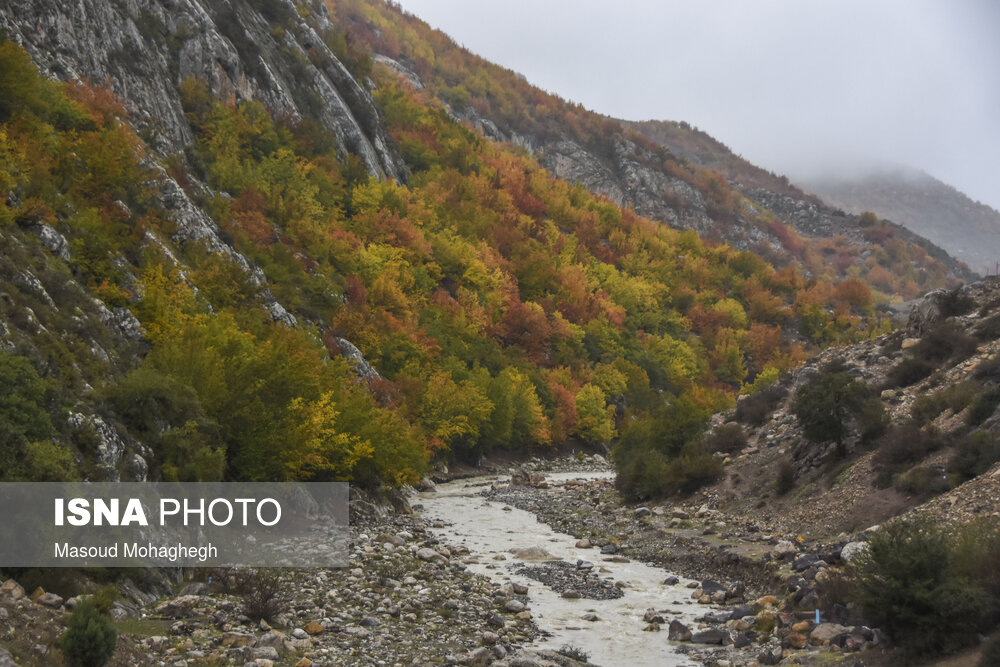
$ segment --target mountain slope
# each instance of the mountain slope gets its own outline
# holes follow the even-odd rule
[[[967,279],[972,275],[939,248],[897,226],[885,225],[875,232],[863,229],[859,218],[827,209],[778,178],[744,163],[739,175],[754,174],[759,182],[777,190],[733,187],[728,168],[717,172],[607,118],[534,87],[516,73],[487,62],[455,44],[450,38],[390,3],[373,0],[328,0],[327,4],[351,40],[422,91],[435,97],[454,118],[461,120],[485,136],[527,149],[550,173],[608,197],[617,204],[634,208],[639,214],[761,255],[778,266],[799,263],[809,275],[835,281],[876,271],[871,281],[890,299],[909,299],[925,289],[944,285],[949,278]],[[774,211],[756,195],[760,192],[793,198],[790,216],[788,202],[778,201],[785,210]],[[729,152],[721,144],[710,148],[712,153]],[[735,164],[736,158],[729,153],[725,165]],[[888,243],[896,248],[887,254],[882,246]]]
[[[995,264],[1000,254],[1000,212],[988,206],[972,200],[961,192],[923,172],[909,169],[880,170],[859,178],[832,178],[803,181],[803,185],[832,205],[853,213],[871,211],[882,217],[903,225],[938,245],[980,273],[997,273]]]
[[[385,69],[372,70],[376,94],[368,97],[389,157],[397,150],[410,182],[378,178],[379,170],[319,117],[225,95],[219,80],[181,76],[183,55],[154,40],[128,64],[100,49],[88,55],[126,97],[121,102],[104,87],[79,81],[59,84],[39,75],[26,52],[10,41],[0,43],[0,235],[3,241],[2,378],[14,395],[0,404],[5,419],[0,472],[5,479],[347,479],[364,486],[414,482],[433,456],[474,460],[495,450],[608,444],[623,425],[684,418],[698,424],[745,384],[768,381],[819,345],[862,338],[886,325],[866,285],[806,280],[793,266],[777,270],[756,256],[654,223],[546,173],[535,160],[473,134],[449,117],[435,100],[402,85]],[[232,7],[239,29],[304,35],[323,7],[268,23],[266,3],[238,3]],[[192,137],[174,154],[150,128],[149,91],[163,89],[178,106],[176,137]],[[163,71],[179,73],[176,86],[160,79],[133,90],[131,72],[166,54]],[[47,38],[28,29],[28,20],[0,13],[24,40]],[[257,62],[257,72],[279,72],[285,55],[273,54]],[[331,54],[314,56],[316,69],[332,69]],[[45,26],[48,6],[40,2],[34,15]],[[22,415],[13,408],[26,401],[39,407]],[[361,72],[365,58],[343,46]],[[63,40],[67,53],[82,45]]]

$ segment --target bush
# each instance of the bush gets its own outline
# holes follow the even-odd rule
[[[931,375],[935,369],[934,365],[922,359],[907,357],[892,367],[887,374],[886,380],[883,386],[886,388],[894,388],[907,387],[916,383]]]
[[[622,496],[629,502],[661,498],[672,495],[691,493],[704,485],[715,481],[721,474],[723,466],[721,459],[706,451],[700,441],[694,440],[683,446],[675,456],[669,456],[654,448],[650,440],[651,430],[647,422],[634,425],[626,431],[613,452],[613,457],[617,472],[615,484]]]
[[[987,642],[982,652],[978,667],[995,667],[1000,664],[1000,635]]]
[[[731,423],[722,425],[707,436],[705,443],[706,450],[710,453],[719,453],[732,454],[740,451],[747,446],[748,441],[742,427],[738,424]]]
[[[787,394],[787,390],[777,385],[771,385],[753,394],[739,398],[735,413],[735,420],[740,423],[758,426],[764,424],[768,417],[777,407]]]
[[[977,432],[960,441],[948,465],[949,472],[957,475],[960,481],[966,481],[987,472],[996,462],[1000,461],[1000,439],[996,434],[988,432]]]
[[[866,384],[854,379],[839,367],[830,367],[798,390],[793,406],[793,411],[803,429],[805,436],[813,442],[835,442],[840,445],[849,432],[849,422],[866,413],[877,413],[881,408],[881,403]]]
[[[920,466],[912,469],[895,479],[894,488],[899,492],[916,496],[925,499],[948,491],[951,487],[946,476],[940,471],[930,467]]]
[[[912,349],[914,356],[930,363],[938,364],[948,361],[956,362],[966,359],[975,352],[978,346],[978,341],[973,337],[969,335],[959,326],[953,323],[943,323],[926,333]]]
[[[911,422],[899,426],[886,433],[879,442],[879,448],[873,459],[874,466],[880,470],[879,486],[887,486],[893,475],[909,465],[920,461],[929,453],[941,448],[945,444],[937,430],[931,427],[923,428]]]
[[[952,290],[939,295],[937,299],[937,304],[940,312],[943,317],[950,317],[964,315],[970,312],[976,305],[975,299],[960,286]]]
[[[967,423],[971,426],[978,426],[991,417],[996,411],[997,406],[1000,405],[1000,386],[995,386],[980,395],[973,404],[968,414]]]
[[[857,600],[870,622],[884,629],[912,655],[947,652],[975,643],[978,632],[988,627],[995,613],[995,599],[960,569],[957,544],[930,521],[900,521],[887,525],[873,535],[869,542],[869,549],[858,555],[849,566],[857,587]]]
[[[933,394],[925,394],[918,397],[914,402],[911,408],[911,418],[919,424],[929,423],[938,417],[946,408],[955,413],[959,413],[975,400],[981,389],[977,383],[970,381],[951,385]]]
[[[779,465],[775,482],[775,493],[779,496],[785,495],[793,489],[795,485],[795,471],[794,466],[789,460],[783,460]]]
[[[245,615],[255,621],[264,620],[272,622],[276,616],[286,610],[288,606],[288,601],[284,594],[284,588],[278,571],[269,569],[247,570],[239,585],[242,597],[242,610]]]
[[[973,376],[981,381],[996,384],[1000,384],[1000,356],[982,362],[973,372]]]
[[[93,604],[85,600],[79,604],[70,616],[66,631],[60,639],[60,647],[69,665],[76,667],[101,667],[109,661],[114,652],[117,639],[117,633],[107,618],[99,613]]]
[[[1000,315],[993,315],[977,324],[973,329],[973,333],[980,341],[985,342],[996,340],[1000,337]]]

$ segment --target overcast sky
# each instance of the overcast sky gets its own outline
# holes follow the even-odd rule
[[[524,74],[534,84],[598,112],[626,119],[684,120],[704,130],[753,163],[794,178],[829,168],[859,167],[878,162],[917,167],[1000,210],[1000,2],[990,0],[402,0],[401,6],[483,57]]]

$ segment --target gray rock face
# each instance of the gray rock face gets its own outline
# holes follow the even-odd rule
[[[76,428],[91,427],[96,437],[96,462],[104,481],[120,482],[118,465],[126,449],[126,443],[114,428],[97,415],[87,415],[80,413],[71,413],[68,419],[69,426]]]
[[[47,224],[43,224],[38,227],[38,231],[42,244],[51,252],[65,261],[69,261],[71,255],[68,242],[64,236]]]
[[[334,337],[334,340],[339,348],[342,356],[346,359],[348,363],[361,379],[366,380],[372,380],[380,377],[379,373],[374,369],[364,357],[360,350],[352,343],[344,338]]]
[[[65,80],[110,81],[112,90],[124,100],[136,125],[150,137],[153,149],[168,155],[181,152],[194,138],[182,110],[176,85],[191,76],[206,81],[213,95],[230,103],[256,99],[278,113],[298,117],[305,108],[335,135],[341,148],[359,155],[372,175],[406,180],[409,174],[380,124],[371,96],[338,61],[321,37],[332,25],[322,3],[313,3],[308,20],[301,18],[290,0],[271,2],[267,19],[248,2],[209,2],[205,0],[81,0],[67,4],[58,0],[11,0],[0,5],[0,25],[12,39],[25,47],[43,71]]]

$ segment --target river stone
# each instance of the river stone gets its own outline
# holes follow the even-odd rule
[[[643,621],[647,623],[657,623],[661,624],[665,622],[664,618],[656,612],[656,610],[652,608],[648,608],[644,614]]]
[[[791,542],[786,540],[780,540],[771,551],[772,557],[777,560],[782,560],[795,554],[798,552],[797,546]]]
[[[278,651],[274,647],[268,646],[258,646],[253,649],[253,657],[259,661],[262,659],[277,661],[280,657]]]
[[[584,538],[577,541],[574,547],[581,549],[587,549],[591,548],[591,544],[589,539]]]
[[[518,613],[526,610],[526,606],[522,601],[516,600],[510,600],[506,602],[505,607],[506,610],[513,613]]]
[[[675,619],[670,622],[668,629],[668,639],[672,641],[690,641],[692,637],[692,632],[686,625]]]
[[[704,644],[724,644],[729,638],[728,632],[717,628],[713,628],[692,634],[690,641],[693,643]]]
[[[534,546],[513,550],[512,552],[518,559],[530,562],[536,562],[550,560],[554,557],[542,547]]]
[[[484,646],[491,646],[497,644],[500,638],[498,634],[491,631],[484,631],[481,635],[481,640]]]
[[[304,626],[303,630],[310,635],[315,635],[323,633],[325,630],[324,626],[314,621],[311,621]]]
[[[417,550],[416,555],[418,559],[428,562],[438,560],[444,560],[443,556],[432,549],[425,547]]]
[[[562,592],[561,597],[567,599],[579,599],[582,595],[574,589],[567,589]]]
[[[810,634],[810,643],[817,645],[825,644],[830,642],[840,636],[850,633],[851,628],[835,623],[820,623]]]
[[[649,516],[653,512],[649,508],[645,507],[640,507],[634,510],[634,515],[638,518]]]
[[[602,546],[600,552],[603,555],[615,555],[618,551],[618,547],[614,544],[607,544]]]
[[[677,576],[671,575],[666,577],[662,584],[666,585],[675,585],[679,583],[679,579]]]
[[[701,582],[701,589],[703,594],[711,596],[719,592],[726,593],[728,588],[715,581],[706,579]]]

